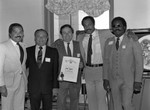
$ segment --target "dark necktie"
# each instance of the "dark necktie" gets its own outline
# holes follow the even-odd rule
[[[39,68],[41,67],[42,63],[42,49],[44,48],[40,47],[39,48],[37,59],[37,64]]]
[[[67,48],[68,56],[71,56],[71,51],[69,45],[71,43],[67,43]]]
[[[91,61],[92,49],[92,36],[91,34],[89,40],[88,44],[87,57],[87,64],[91,65]]]
[[[119,47],[119,42],[120,38],[118,37],[117,36],[116,47],[117,51]]]
[[[20,54],[20,61],[22,65],[24,55],[23,48],[21,47],[19,43],[16,44],[19,46]]]

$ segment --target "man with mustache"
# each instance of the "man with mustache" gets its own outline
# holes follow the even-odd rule
[[[135,37],[134,38],[135,34],[132,38],[131,33],[129,37],[127,30],[126,32],[127,26],[125,19],[121,17],[117,17],[112,20],[111,24],[113,36],[107,39],[106,43],[105,41],[104,54],[104,72],[103,76],[104,82],[104,87],[106,91],[111,90],[113,101],[112,100],[114,108],[114,110],[135,110],[135,109],[132,102],[133,94],[134,93],[139,93],[141,89],[141,82],[143,70],[143,63],[142,50],[141,46],[136,38]]]
[[[82,21],[82,25],[84,28],[84,33],[80,34],[77,36],[77,40],[81,43],[83,47],[83,52],[82,50],[83,57],[85,64],[85,66],[83,70],[83,74],[85,75],[86,86],[87,90],[88,102],[89,110],[108,110],[108,108],[106,100],[106,92],[103,87],[102,69],[103,65],[103,50],[104,44],[106,40],[108,37],[114,35],[109,31],[111,30],[101,30],[95,29],[95,22],[94,18],[90,16],[85,16]],[[91,53],[91,55],[88,54]],[[91,59],[90,61],[88,60]]]
[[[0,44],[0,90],[2,101],[2,110],[24,110],[25,88],[26,89],[27,80],[25,72],[26,71],[25,67],[26,57],[26,51],[24,46],[22,42],[23,41],[24,33],[23,26],[17,23],[14,23],[10,25],[9,30],[9,35],[10,39]]]

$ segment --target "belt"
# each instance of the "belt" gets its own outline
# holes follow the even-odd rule
[[[93,67],[99,67],[104,65],[102,64],[86,64],[86,66]]]

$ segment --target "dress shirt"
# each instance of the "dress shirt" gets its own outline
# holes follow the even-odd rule
[[[17,42],[16,42],[11,39],[11,41],[16,49],[16,50],[18,54],[20,59],[20,50],[18,44],[17,46]]]
[[[103,63],[102,54],[100,42],[99,35],[97,30],[95,30],[92,34],[92,53],[91,60],[91,64],[99,64]],[[87,59],[87,55],[88,43],[90,36],[90,34],[86,34],[82,42],[83,43],[83,47],[86,55],[86,61]]]
[[[123,33],[123,35],[119,37],[119,47],[123,39],[124,35]],[[115,37],[115,44],[117,40],[117,37]]]
[[[43,46],[42,47],[42,62],[43,62],[45,55],[46,49],[46,45],[45,45]],[[41,46],[36,45],[35,54],[36,61],[37,61],[38,51],[40,50],[39,47]]]
[[[73,56],[73,42],[71,40],[69,45],[71,52],[71,56]],[[64,41],[64,44],[66,52],[68,55],[67,48],[67,43],[69,43]]]

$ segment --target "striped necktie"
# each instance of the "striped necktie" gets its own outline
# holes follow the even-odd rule
[[[41,67],[42,63],[42,49],[44,48],[40,47],[39,48],[37,59],[37,64],[39,68]]]

